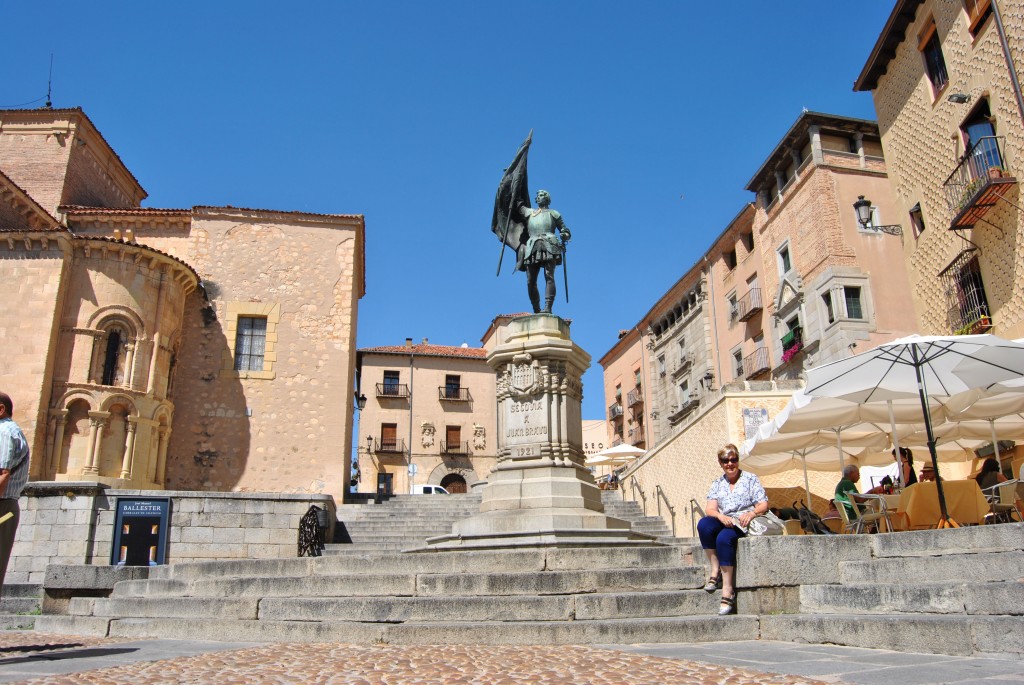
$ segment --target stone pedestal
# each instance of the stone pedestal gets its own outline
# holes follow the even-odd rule
[[[652,537],[632,532],[628,522],[604,515],[600,492],[583,460],[581,411],[582,389],[581,375],[590,365],[590,356],[569,338],[569,323],[551,314],[539,314],[512,319],[498,336],[502,342],[489,354],[487,362],[497,375],[498,463],[482,493],[481,513],[454,524],[452,534],[429,539],[427,549],[471,549],[534,546],[656,545]]]

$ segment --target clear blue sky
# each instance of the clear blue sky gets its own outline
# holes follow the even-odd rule
[[[496,279],[499,244],[489,230],[496,184],[529,129],[536,130],[530,157],[531,193],[546,187],[574,234],[569,257],[570,304],[565,303],[560,279],[555,313],[573,320],[573,337],[596,360],[585,378],[584,417],[604,416],[599,359],[699,257],[752,195],[742,188],[803,109],[874,119],[871,97],[851,89],[895,0],[684,2],[488,2],[480,1],[283,3],[186,1],[175,3],[8,3],[4,10],[0,107],[21,106],[45,95],[50,53],[54,53],[53,107],[82,106],[150,194],[145,207],[231,205],[312,212],[365,214],[367,231],[367,296],[360,302],[358,343],[362,348],[428,337],[432,343],[476,345],[494,315],[530,309],[523,275],[510,271],[510,258]]]

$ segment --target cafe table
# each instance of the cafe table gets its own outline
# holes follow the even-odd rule
[[[936,482],[927,481],[910,485],[901,492],[895,510],[906,516],[911,529],[935,528],[941,516]],[[959,524],[980,524],[989,510],[989,505],[976,481],[972,479],[943,481],[943,489],[949,516]]]

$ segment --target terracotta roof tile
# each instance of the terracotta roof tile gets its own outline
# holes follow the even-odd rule
[[[487,351],[482,348],[477,348],[428,344],[415,344],[410,346],[404,345],[383,346],[359,349],[359,353],[380,354],[392,354],[429,356],[468,358],[484,359],[487,355]]]
[[[139,215],[146,216],[168,216],[191,215],[192,209],[151,208],[131,207],[120,208],[114,207],[94,207],[75,205],[61,205],[57,209],[67,215],[100,215],[133,216]]]

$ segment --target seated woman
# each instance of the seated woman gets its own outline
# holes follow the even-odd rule
[[[1001,473],[999,463],[995,458],[989,457],[983,463],[980,471],[974,478],[982,490],[992,487],[1000,483],[1007,481],[1006,477]]]
[[[909,448],[899,447],[900,455],[899,461],[901,471],[899,471],[901,488],[917,483],[918,479],[913,466],[913,453]],[[892,451],[893,458],[896,460],[896,451],[894,447]]]
[[[710,564],[710,576],[704,588],[709,594],[721,586],[722,596],[719,615],[735,614],[735,570],[737,542],[752,519],[767,512],[769,508],[765,490],[756,476],[739,468],[739,454],[736,445],[728,444],[718,451],[718,460],[724,474],[712,482],[707,498],[706,515],[698,523],[697,527],[702,546]]]

